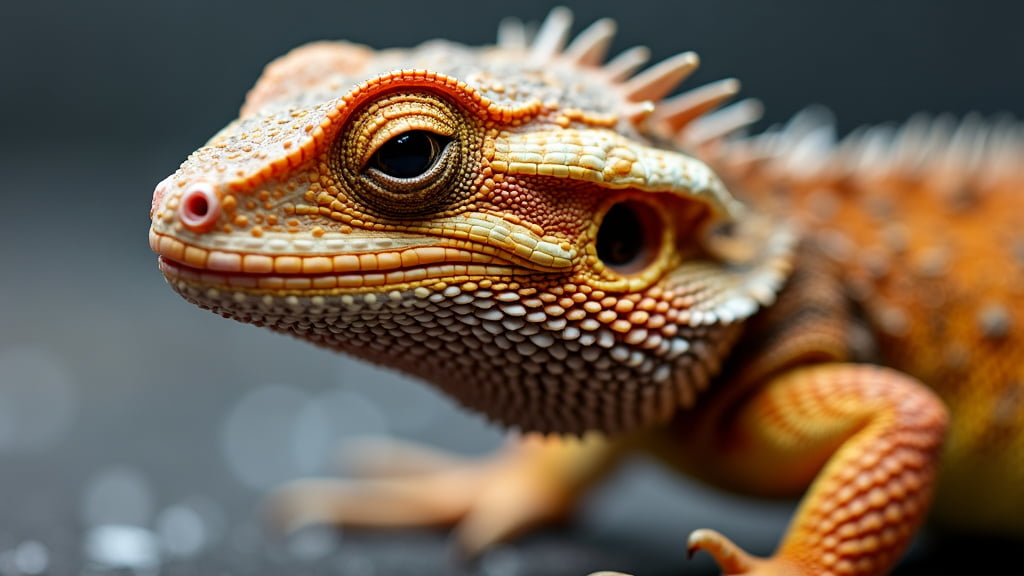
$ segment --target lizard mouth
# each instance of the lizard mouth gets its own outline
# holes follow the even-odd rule
[[[271,291],[328,291],[370,289],[392,286],[410,287],[440,280],[511,277],[521,273],[521,268],[510,262],[491,255],[465,249],[440,246],[419,246],[341,255],[241,253],[207,249],[185,243],[166,235],[151,231],[151,247],[159,256],[159,268],[168,280],[182,281],[195,285]]]
[[[261,273],[229,273],[194,267],[161,255],[158,260],[161,272],[168,278],[196,284],[263,290],[280,290],[299,291],[374,288],[389,286],[400,286],[409,287],[432,281],[442,280],[505,277],[516,275],[516,268],[510,265],[451,263],[391,270],[350,273],[305,274]]]

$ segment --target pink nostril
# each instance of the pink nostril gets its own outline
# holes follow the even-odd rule
[[[186,227],[195,232],[204,232],[209,230],[218,220],[220,213],[220,201],[212,186],[206,183],[197,183],[187,190],[182,197],[179,206],[179,219]]]

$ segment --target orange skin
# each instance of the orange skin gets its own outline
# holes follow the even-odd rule
[[[936,519],[952,527],[1002,534],[1024,534],[1024,516],[1010,511],[1024,511],[1024,460],[1009,455],[1024,453],[1024,365],[1024,335],[1018,328],[1024,321],[1024,246],[1018,238],[1024,222],[1024,172],[1000,158],[975,163],[948,153],[936,153],[916,166],[898,164],[876,171],[862,170],[855,176],[825,172],[797,177],[762,166],[747,166],[726,177],[734,189],[745,190],[752,199],[793,215],[833,263],[844,293],[854,302],[874,340],[872,359],[916,378],[933,390],[950,410],[950,429],[942,460],[942,477],[934,509]],[[720,172],[729,175],[731,163],[727,161]]]

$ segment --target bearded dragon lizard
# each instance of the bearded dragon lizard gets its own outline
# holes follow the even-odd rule
[[[600,19],[569,43],[570,13],[556,8],[533,38],[516,20],[501,26],[497,46],[474,48],[437,40],[412,49],[378,51],[346,42],[321,42],[298,48],[269,65],[234,120],[155,188],[149,238],[167,282],[186,300],[229,318],[261,326],[418,376],[495,421],[530,434],[506,452],[484,462],[447,468],[417,452],[379,473],[418,473],[352,483],[314,480],[287,490],[284,510],[293,519],[376,525],[458,523],[463,546],[474,551],[537,523],[559,518],[627,449],[647,449],[688,474],[727,488],[764,496],[804,495],[775,555],[757,559],[711,529],[690,534],[689,550],[710,552],[726,574],[885,574],[894,566],[930,510],[937,521],[981,532],[1024,536],[1024,333],[1015,328],[1024,296],[1022,131],[1015,123],[914,119],[897,131],[871,128],[834,143],[829,125],[802,114],[786,128],[748,137],[742,132],[760,113],[751,100],[718,109],[738,91],[731,79],[667,97],[699,62],[686,52],[639,72],[647,53],[638,47],[603,63],[615,25]]]

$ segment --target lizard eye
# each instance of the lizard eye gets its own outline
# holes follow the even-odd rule
[[[357,109],[335,144],[335,153],[331,155],[332,172],[339,177],[360,211],[372,212],[378,218],[424,218],[467,201],[476,178],[481,146],[482,132],[478,123],[455,103],[430,91],[388,92]]]
[[[656,259],[661,244],[663,225],[659,214],[647,204],[635,201],[626,201],[612,205],[603,217],[597,234],[596,245],[597,256],[608,268],[619,274],[633,274],[641,272]]]
[[[439,157],[443,153],[451,139],[423,130],[414,130],[395,136],[389,140],[375,152],[371,159],[370,166],[388,176],[398,179],[408,179],[418,177],[426,173],[436,164]]]

